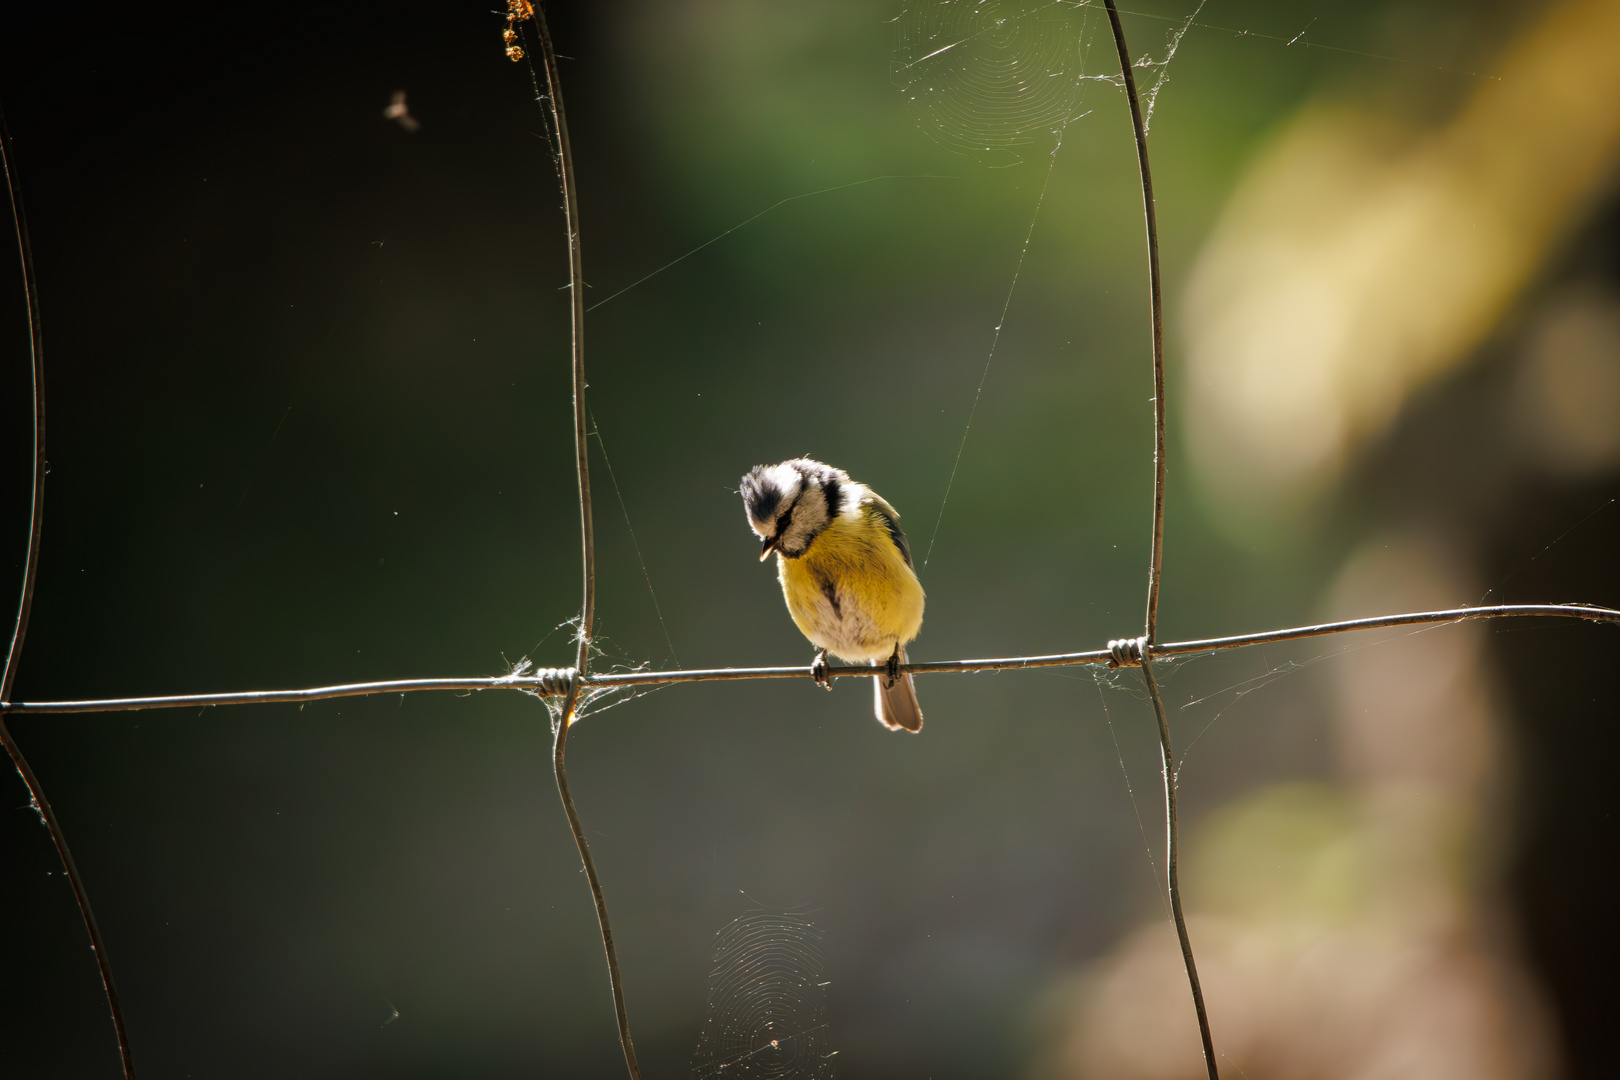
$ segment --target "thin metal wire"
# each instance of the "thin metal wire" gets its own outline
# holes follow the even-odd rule
[[[639,1064],[636,1058],[623,999],[616,948],[604,894],[596,867],[584,839],[584,829],[569,790],[565,766],[565,758],[567,739],[574,721],[582,687],[576,681],[554,723],[554,770],[559,792],[570,827],[581,850],[582,861],[596,909],[613,992],[620,1039],[628,1071],[633,1080],[640,1080]]]
[[[1166,471],[1166,426],[1163,340],[1162,290],[1156,208],[1147,144],[1147,133],[1141,112],[1133,67],[1114,0],[1105,0],[1119,59],[1135,137],[1144,207],[1149,268],[1154,430],[1154,476],[1148,598],[1146,608],[1146,636],[1150,645],[1157,640],[1157,622],[1162,565],[1164,524],[1163,520]]]
[[[1168,889],[1175,925],[1196,1010],[1209,1080],[1218,1080],[1217,1063],[1190,940],[1184,920],[1177,873],[1178,826],[1176,780],[1169,728],[1151,668],[1152,649],[1156,640],[1163,548],[1166,459],[1165,387],[1163,353],[1162,291],[1155,200],[1150,169],[1146,126],[1143,119],[1129,51],[1114,0],[1105,0],[1119,60],[1136,143],[1144,208],[1149,267],[1152,353],[1154,438],[1154,471],[1148,596],[1145,617],[1145,635],[1140,642],[1140,664],[1157,714],[1164,764],[1163,780],[1166,816]]]
[[[1168,891],[1171,911],[1183,958],[1185,971],[1193,999],[1205,1058],[1210,1080],[1218,1080],[1216,1061],[1204,998],[1184,915],[1179,884],[1178,862],[1180,845],[1177,828],[1177,778],[1170,730],[1158,683],[1153,674],[1151,658],[1143,657],[1142,672],[1156,716],[1159,735],[1166,801],[1167,843],[1166,855]]]
[[[555,727],[554,766],[559,791],[597,906],[626,1063],[633,1080],[640,1077],[627,1020],[617,959],[602,889],[566,779],[565,745],[584,689],[687,682],[806,677],[811,669],[798,667],[588,674],[595,601],[594,530],[588,471],[583,342],[584,290],[577,190],[554,50],[542,11],[534,13],[542,48],[559,178],[564,198],[570,252],[572,353],[576,455],[580,500],[583,590],[577,669],[518,677],[423,679],[362,683],[294,690],[35,703],[8,702],[32,602],[41,528],[44,457],[44,405],[39,322],[32,260],[2,117],[0,139],[24,269],[35,380],[35,472],[30,543],[17,625],[0,684],[0,733],[53,836],[76,895],[97,956],[118,1037],[126,1078],[135,1073],[107,954],[70,852],[40,787],[4,725],[5,715],[40,715],[257,703],[300,702],[364,695],[441,690],[511,689],[566,699]],[[900,671],[911,674],[989,671],[1109,663],[1115,666],[1141,666],[1159,724],[1166,789],[1169,897],[1198,1015],[1210,1077],[1216,1079],[1214,1052],[1179,895],[1174,762],[1165,710],[1151,667],[1152,658],[1192,654],[1362,630],[1534,614],[1620,624],[1620,611],[1585,605],[1503,605],[1401,614],[1164,645],[1155,644],[1163,546],[1163,509],[1166,465],[1162,301],[1155,205],[1144,128],[1129,55],[1113,0],[1106,0],[1135,131],[1143,191],[1149,258],[1153,346],[1155,457],[1153,525],[1145,638],[1134,640],[1135,648],[982,660],[944,661],[903,665]],[[870,667],[837,667],[825,673],[831,677],[869,677]]]
[[[70,714],[249,704],[297,703],[380,694],[440,691],[514,690],[545,697],[564,696],[549,675],[398,680],[347,684],[299,689],[70,701],[0,703],[0,713],[20,715]],[[1183,656],[1353,632],[1406,626],[1442,624],[1489,618],[1544,616],[1620,625],[1620,610],[1587,605],[1500,605],[1395,614],[1241,635],[1159,644],[1148,650],[1153,658]],[[808,666],[621,672],[580,677],[581,686],[601,689],[702,682],[808,678],[811,670]],[[907,663],[899,667],[900,673],[916,675],[986,672],[1115,663],[1109,648],[1080,652],[1019,657]],[[828,678],[871,677],[871,667],[837,666],[827,669]],[[1127,656],[1122,666],[1137,666],[1139,660]]]
[[[10,698],[32,608],[42,534],[44,481],[46,469],[45,444],[45,399],[42,328],[36,276],[19,182],[12,156],[12,144],[4,115],[0,110],[0,165],[5,173],[21,265],[28,320],[32,375],[34,447],[29,536],[25,560],[25,569],[14,632],[0,678],[0,702]],[[72,889],[95,954],[119,1048],[125,1080],[132,1080],[135,1074],[131,1048],[109,958],[87,892],[62,829],[40,783],[6,725],[4,712],[0,712],[0,739],[30,793],[32,805],[48,829]]]
[[[28,327],[31,365],[33,448],[30,524],[25,560],[25,570],[13,635],[0,679],[0,699],[9,698],[26,635],[35,590],[43,519],[43,488],[45,476],[45,396],[43,358],[42,319],[38,302],[38,289],[19,180],[12,159],[12,142],[3,112],[0,112],[0,165],[5,173],[20,261]]]
[[[555,156],[564,202],[569,247],[574,428],[582,548],[583,594],[576,666],[580,678],[570,682],[565,704],[555,722],[553,762],[557,788],[585,870],[597,912],[622,1049],[631,1080],[640,1080],[640,1071],[633,1044],[608,909],[586,835],[569,790],[565,762],[568,732],[575,720],[582,679],[588,674],[595,605],[595,570],[594,531],[588,460],[588,423],[583,336],[585,308],[579,202],[572,150],[562,97],[556,55],[541,4],[532,8],[542,52],[546,86],[545,103],[549,108]]]

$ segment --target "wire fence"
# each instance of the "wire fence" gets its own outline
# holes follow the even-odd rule
[[[509,57],[529,64],[557,170],[569,254],[574,442],[580,523],[582,590],[575,666],[477,678],[418,678],[289,689],[63,701],[12,701],[12,693],[33,601],[42,529],[45,464],[44,350],[37,284],[13,146],[0,114],[0,143],[23,276],[33,380],[33,478],[29,541],[16,623],[0,684],[0,737],[30,792],[33,806],[50,831],[80,909],[100,971],[127,1078],[135,1075],[133,1056],[108,954],[66,839],[41,785],[5,725],[8,717],[282,703],[432,691],[516,691],[547,699],[553,710],[553,763],[556,785],[595,902],[619,1036],[629,1076],[640,1077],[606,897],[567,781],[567,737],[591,691],[715,681],[815,678],[810,666],[593,673],[590,669],[596,601],[596,558],[587,444],[583,258],[577,182],[554,45],[541,7],[526,0],[509,0],[506,42]],[[1156,639],[1163,558],[1166,442],[1163,309],[1157,221],[1145,123],[1131,58],[1114,0],[1105,0],[1138,155],[1148,259],[1153,377],[1154,462],[1148,590],[1143,635],[1110,640],[1105,648],[1081,652],[903,664],[898,672],[915,676],[1079,666],[1139,667],[1155,714],[1160,744],[1167,845],[1165,881],[1210,1079],[1218,1080],[1217,1057],[1182,906],[1175,759],[1165,709],[1153,667],[1156,660],[1360,631],[1499,618],[1549,618],[1620,624],[1620,610],[1584,604],[1505,604],[1402,613],[1189,641],[1162,643]],[[836,666],[825,670],[826,678],[871,677],[870,667]]]

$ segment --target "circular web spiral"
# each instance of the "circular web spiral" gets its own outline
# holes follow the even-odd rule
[[[819,927],[789,914],[753,914],[737,918],[717,935],[710,981],[709,1008],[695,1056],[692,1076],[699,1080],[832,1080],[836,1052],[829,1043]]]
[[[1007,151],[1040,142],[1076,118],[1085,87],[1083,64],[1090,35],[1091,10],[1070,0],[927,0],[909,5],[898,18],[898,43],[893,66],[894,79],[923,129],[944,146],[972,153]]]

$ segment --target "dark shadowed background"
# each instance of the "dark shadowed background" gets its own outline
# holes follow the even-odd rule
[[[9,6],[0,17],[0,91],[27,197],[44,309],[50,464],[38,595],[14,696],[25,701],[298,686],[570,664],[578,591],[563,221],[529,67],[501,56],[502,15],[487,4],[122,6]],[[806,453],[844,467],[901,509],[930,599],[914,660],[1085,650],[1140,628],[1152,468],[1141,196],[1122,94],[1092,81],[1058,149],[1038,124],[1016,151],[980,156],[941,145],[893,71],[900,4],[619,1],[551,8],[583,198],[587,317],[603,667],[808,664],[734,491],[748,466]],[[1491,600],[1620,602],[1620,456],[1603,432],[1620,427],[1615,126],[1599,102],[1563,139],[1595,148],[1569,191],[1508,179],[1469,204],[1422,155],[1470,139],[1468,124],[1583,4],[1221,2],[1206,6],[1171,64],[1152,124],[1171,329],[1171,474],[1162,637],[1177,640],[1413,606]],[[648,1077],[686,1076],[704,1018],[715,932],[747,910],[793,910],[823,929],[831,1039],[843,1077],[1185,1076],[1198,1058],[1131,1059],[1157,1036],[1104,1009],[1141,935],[1167,935],[1154,872],[1162,848],[1155,735],[1136,677],[1071,670],[921,679],[922,736],[895,737],[872,721],[866,686],[771,682],[668,687],[587,718],[571,737],[570,775],[614,915],[632,1023]],[[142,1076],[622,1076],[592,903],[552,785],[547,711],[519,694],[429,694],[267,707],[27,718],[10,722],[65,826],[108,943]],[[1346,873],[1400,912],[1335,920],[1431,950],[1463,1000],[1510,1015],[1503,1047],[1469,1042],[1491,1076],[1604,1076],[1615,1008],[1611,798],[1620,639],[1605,629],[1514,625],[1463,637],[1434,714],[1475,716],[1437,754],[1480,760],[1478,775],[1396,774],[1429,714],[1369,735],[1354,722],[1422,689],[1354,658],[1400,655],[1409,640],[1313,642],[1174,665],[1169,679],[1190,849],[1226,853],[1187,886],[1210,943],[1215,1041],[1249,1077],[1296,1075],[1285,1042],[1320,1032],[1296,1016],[1263,1037],[1221,960],[1238,927],[1325,926],[1215,898],[1262,880],[1265,821],[1344,820],[1447,821],[1426,868]],[[1264,463],[1307,460],[1283,434],[1224,456],[1221,431],[1268,430],[1188,387],[1221,383],[1222,312],[1251,312],[1244,237],[1351,220],[1343,206],[1386,183],[1494,221],[1551,205],[1552,223],[1463,267],[1507,266],[1471,300],[1460,269],[1426,269],[1400,293],[1468,316],[1450,336],[1393,330],[1389,385],[1298,475]],[[112,1077],[118,1063],[94,962],[48,838],[9,769],[0,780],[0,1073],[18,1077]],[[26,322],[14,257],[0,258],[0,571],[20,580],[29,478]],[[1396,247],[1322,279],[1368,293],[1352,327],[1390,308],[1375,289],[1414,264]],[[1124,19],[1136,51],[1159,56],[1192,3],[1155,0]],[[1098,13],[1061,7],[1084,25],[1084,72],[1115,71]],[[783,199],[784,205],[620,296],[618,290]],[[1161,998],[1181,1038],[1191,1013],[1175,971]],[[1251,195],[1275,181],[1300,194],[1302,211]],[[1346,147],[1378,146],[1379,169],[1355,174]],[[382,115],[400,88],[419,131]],[[1266,402],[1267,375],[1232,400]],[[1577,87],[1603,64],[1569,61]]]

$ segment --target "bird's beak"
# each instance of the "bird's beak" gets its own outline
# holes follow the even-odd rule
[[[764,561],[773,551],[778,543],[779,537],[774,536],[764,539],[760,556],[760,561]]]

